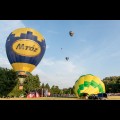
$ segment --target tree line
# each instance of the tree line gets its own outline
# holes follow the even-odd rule
[[[111,76],[109,77],[105,77],[103,80],[104,85],[105,83],[106,93],[120,93],[120,76]]]
[[[33,75],[30,73],[26,79],[24,83],[23,91],[19,90],[19,84],[18,77],[16,73],[13,69],[9,69],[0,67],[0,97],[7,96],[12,97],[10,96],[14,96],[18,97],[22,94],[26,95],[30,92],[33,91],[37,91],[41,89],[41,88],[48,89],[48,91],[52,94],[74,94],[73,87],[66,88],[62,89],[59,88],[59,86],[54,85],[50,87],[48,83],[47,84],[41,83],[40,79],[38,75]],[[120,76],[109,76],[111,77],[106,77],[102,80],[105,85],[106,93],[120,93]]]
[[[22,94],[26,95],[30,92],[34,91],[38,91],[42,88],[44,89],[48,89],[48,91],[52,94],[74,94],[73,89],[73,88],[60,89],[59,86],[53,85],[51,88],[47,82],[47,84],[41,83],[40,79],[38,75],[31,75],[33,74],[29,73],[28,77],[26,77],[24,84],[23,90],[19,90],[19,84],[18,77],[16,73],[13,69],[9,69],[0,67],[0,97],[7,96],[11,97],[15,96],[18,97]]]

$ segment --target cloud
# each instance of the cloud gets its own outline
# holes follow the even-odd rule
[[[45,66],[52,66],[54,63],[54,59],[52,58],[48,58],[50,59],[43,58],[43,60],[41,62],[42,65]]]
[[[49,49],[51,47],[48,45],[46,45],[46,49]]]
[[[12,31],[18,28],[25,27],[25,26],[22,22],[21,20],[0,20],[0,66],[3,67],[11,68],[11,66],[8,60],[6,53],[5,45],[6,41],[7,38]]]
[[[4,38],[8,36],[12,31],[18,28],[25,27],[23,23],[19,20],[0,20],[0,34],[1,32],[0,37]]]
[[[55,85],[59,86],[60,89],[64,88],[73,87],[73,86],[75,82],[84,71],[85,73],[85,69],[81,66],[81,68],[78,67],[78,65],[70,61],[66,61],[56,60],[52,58],[46,59],[44,58],[40,64],[40,65],[37,66],[33,72],[33,74],[38,74],[40,76],[40,80],[41,82],[46,84],[47,82],[50,86]]]
[[[0,67],[9,68],[10,70],[11,66],[9,62],[8,59],[5,58],[0,56]]]

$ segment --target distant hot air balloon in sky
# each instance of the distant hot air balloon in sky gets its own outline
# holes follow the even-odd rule
[[[83,95],[85,93],[89,94],[88,95],[92,94],[105,93],[105,87],[104,83],[100,80],[100,78],[91,74],[88,74],[84,75],[80,76],[80,77],[75,83],[74,88],[73,86],[74,90],[74,91],[77,97],[79,97]]]
[[[73,31],[69,31],[69,35],[72,37],[74,34],[74,32]]]
[[[46,45],[44,37],[37,31],[31,28],[20,28],[18,29],[17,29],[12,32],[11,32],[6,41],[6,51],[8,59],[11,65],[16,72],[17,70],[18,75],[23,76],[21,77],[20,78],[20,83],[22,84],[24,80],[23,79],[26,74],[27,73],[32,72],[39,63],[43,57],[44,54],[46,49]]]
[[[68,62],[69,58],[69,57],[65,57],[65,58]]]

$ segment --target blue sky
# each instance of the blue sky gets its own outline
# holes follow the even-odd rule
[[[65,88],[72,87],[77,79],[82,75],[85,74],[92,74],[98,76],[101,80],[106,77],[113,76],[119,76],[120,74],[120,20],[0,20],[0,65],[1,67],[12,68],[7,58],[5,48],[5,43],[8,36],[12,31],[18,28],[25,27],[29,27],[35,29],[41,33],[44,37],[46,42],[47,48],[45,54],[43,58],[37,67],[33,70],[32,74],[38,74],[42,83],[49,83],[50,86],[54,85],[58,85],[60,89],[61,88]],[[73,37],[69,37],[69,31],[71,30],[75,33]],[[65,61],[65,57],[69,57],[69,61]]]

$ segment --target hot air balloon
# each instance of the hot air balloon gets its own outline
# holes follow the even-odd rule
[[[82,94],[88,94],[88,95],[101,93],[105,93],[105,87],[104,83],[100,80],[100,78],[91,74],[88,74],[84,75],[80,76],[80,77],[75,83],[74,87],[74,91],[77,97],[80,97],[84,95]]]
[[[65,57],[65,58],[68,62],[69,58],[69,57]]]
[[[31,28],[19,28],[10,33],[11,34],[7,37],[6,44],[6,53],[9,61],[14,70],[17,72],[19,79],[21,87],[22,86],[23,86],[24,81],[28,73],[32,72],[39,63],[43,57],[46,49],[46,45],[45,40],[41,33]],[[21,89],[23,89],[22,87]]]
[[[74,34],[74,32],[70,31],[69,30],[69,35],[72,37]]]

